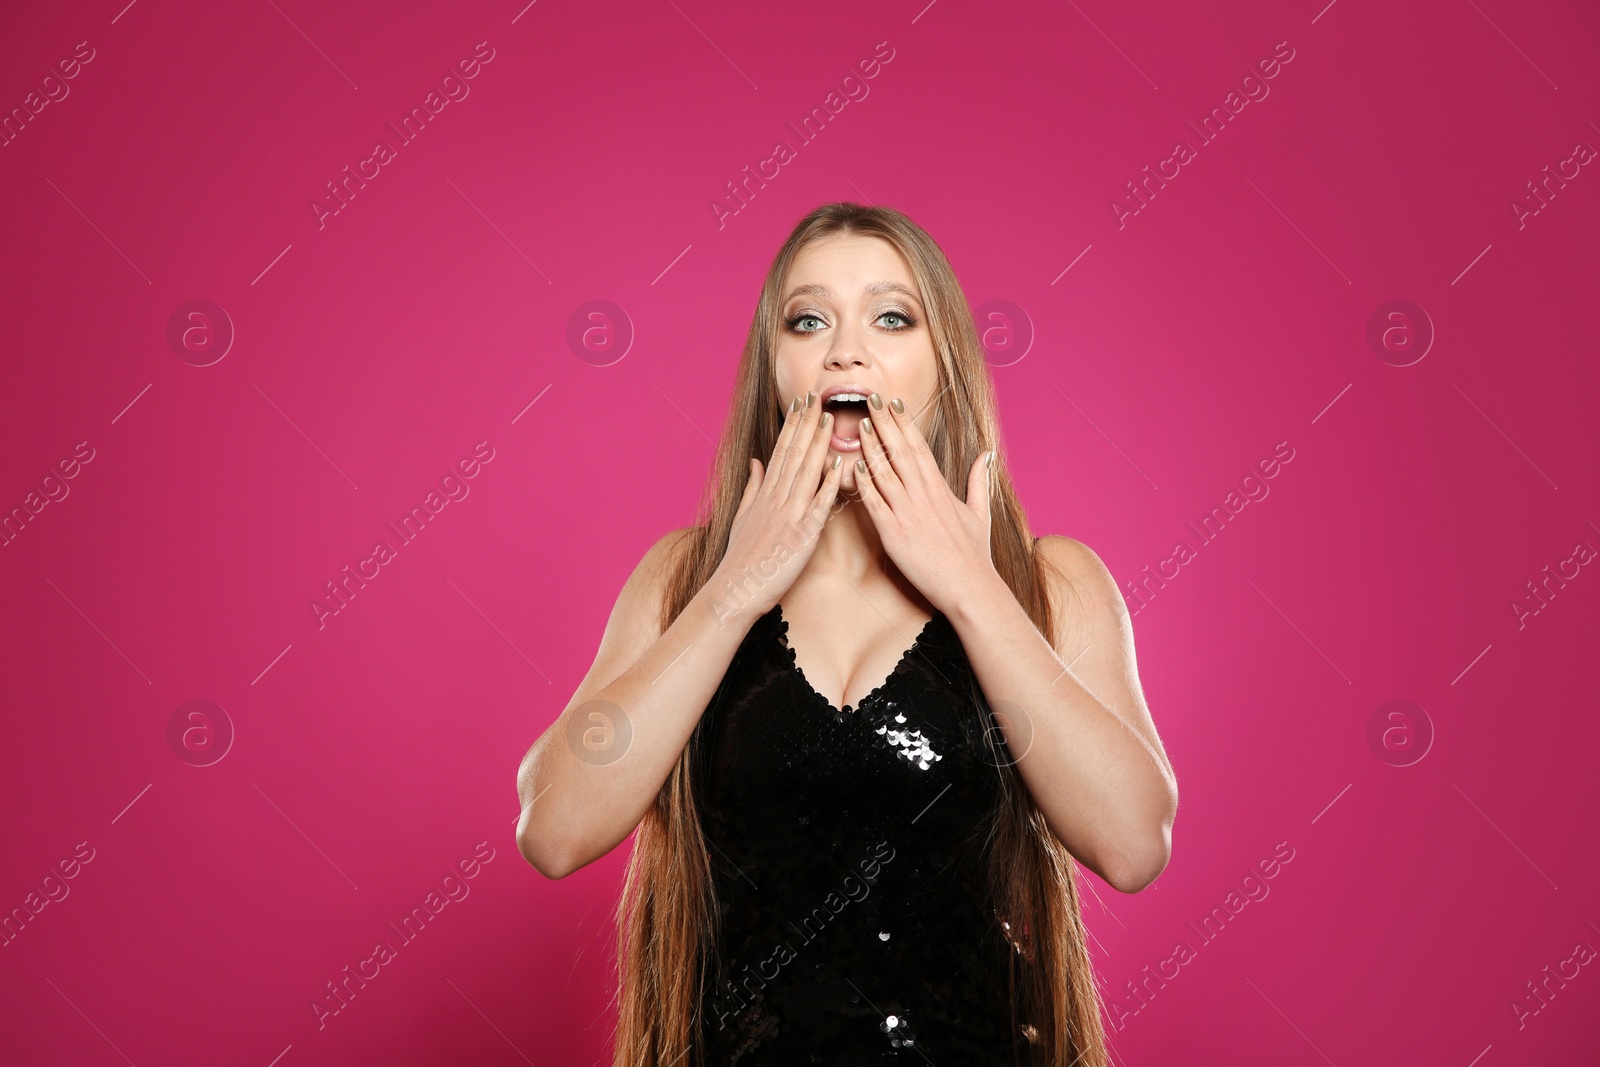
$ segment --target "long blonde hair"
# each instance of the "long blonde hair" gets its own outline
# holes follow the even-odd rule
[[[1008,477],[996,421],[993,387],[968,304],[944,253],[925,231],[896,209],[830,202],[802,218],[778,252],[766,276],[737,372],[733,397],[695,525],[676,544],[661,608],[663,631],[684,609],[721,561],[754,456],[766,463],[775,445],[788,398],[778,398],[775,365],[783,285],[796,255],[811,242],[837,234],[861,234],[885,239],[905,257],[920,291],[939,369],[939,386],[927,439],[947,482],[964,499],[968,472],[984,450],[996,449],[990,538],[994,567],[1047,640],[1054,639],[1044,557],[1036,555],[1023,510]],[[618,1000],[613,1067],[676,1067],[700,1061],[684,1055],[698,1042],[700,997],[705,987],[716,905],[706,840],[697,816],[691,772],[706,724],[703,718],[639,826],[616,909]],[[998,924],[1012,944],[1013,1035],[1027,1067],[1106,1067],[1108,1061],[1097,989],[1087,951],[1072,856],[1048,828],[995,728],[985,729],[1002,788],[987,840],[990,891]],[[987,716],[988,706],[974,680],[971,696]]]

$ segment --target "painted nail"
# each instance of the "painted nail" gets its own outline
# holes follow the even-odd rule
[[[805,400],[805,407],[808,409],[816,403],[817,395],[814,391],[808,391]]]
[[[863,460],[857,459],[855,462],[855,468],[858,473],[865,473],[867,469],[867,466]]]
[[[832,420],[832,416],[831,412],[824,412],[820,421],[820,428],[827,429],[830,425]]]
[[[891,407],[896,414],[904,414],[905,410],[905,406],[902,400],[897,397],[891,401]]]
[[[792,401],[788,409],[790,413],[798,412],[803,404],[799,397],[795,397]]]
[[[869,402],[874,409],[879,410],[883,409],[883,401],[880,394],[875,392],[869,395]]]
[[[836,470],[840,467],[842,460],[842,456],[837,453],[835,453],[832,458],[831,469]]]
[[[876,435],[870,418],[863,418],[860,423],[860,428],[863,433],[869,435]]]

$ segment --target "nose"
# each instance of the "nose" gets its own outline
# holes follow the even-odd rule
[[[870,365],[870,358],[866,350],[865,340],[861,333],[852,327],[841,325],[836,331],[827,355],[827,366],[831,369],[837,369]]]

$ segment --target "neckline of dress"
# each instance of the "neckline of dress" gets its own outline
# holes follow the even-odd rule
[[[775,638],[779,646],[788,656],[792,672],[814,701],[837,716],[843,715],[846,710],[857,712],[883,696],[888,687],[904,672],[914,654],[922,648],[942,614],[936,607],[931,617],[923,624],[911,646],[903,652],[886,678],[852,705],[846,704],[841,708],[836,707],[812,685],[798,664],[796,654],[789,639],[789,625],[780,604],[776,604],[770,616],[776,627]]]

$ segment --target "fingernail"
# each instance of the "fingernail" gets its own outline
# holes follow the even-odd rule
[[[896,414],[904,414],[905,410],[905,406],[900,398],[897,397],[892,400],[890,405]]]
[[[840,467],[842,460],[842,456],[836,452],[832,458],[831,469],[836,470]]]
[[[865,473],[867,469],[865,462],[858,458],[855,462],[855,468],[858,473]]]
[[[879,410],[883,409],[883,401],[880,394],[875,392],[869,395],[869,402],[874,409]]]
[[[863,418],[860,423],[861,432],[870,435],[876,434],[870,418]]]
[[[815,403],[817,395],[814,391],[808,391],[805,400],[805,406],[808,410]]]
[[[820,421],[820,427],[826,429],[830,424],[832,420],[832,416],[831,412],[824,412]]]
[[[801,409],[802,402],[799,397],[795,397],[792,401],[788,409],[791,414]]]

